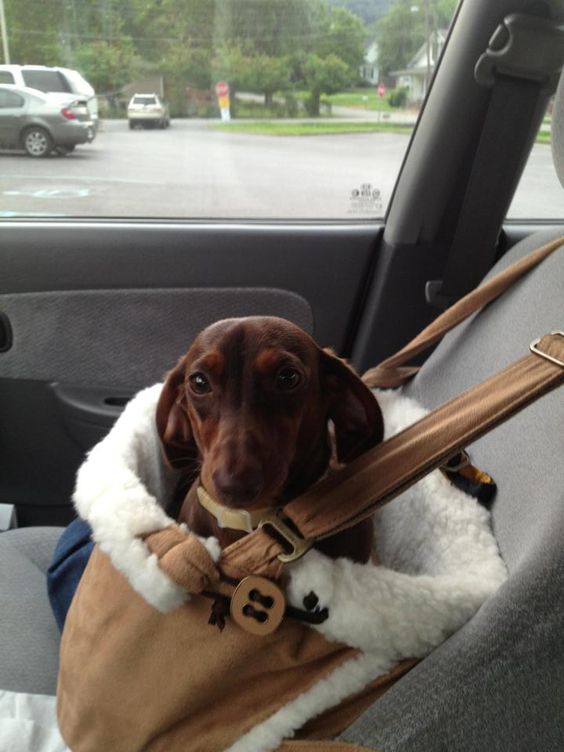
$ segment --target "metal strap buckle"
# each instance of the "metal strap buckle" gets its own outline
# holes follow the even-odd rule
[[[540,337],[530,344],[530,351],[539,356],[551,362],[564,368],[564,360],[555,357],[546,353],[542,350],[537,347],[539,343],[543,337]],[[551,336],[555,336],[564,337],[564,331],[554,331],[550,333]]]
[[[275,510],[264,517],[258,525],[259,529],[266,527],[271,527],[282,541],[282,545],[288,548],[288,552],[279,554],[277,558],[284,563],[295,561],[305,554],[313,546],[313,540],[303,538],[293,531],[280,516],[280,510]]]

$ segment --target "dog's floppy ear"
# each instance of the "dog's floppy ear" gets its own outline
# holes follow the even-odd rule
[[[156,417],[157,428],[163,447],[165,457],[171,467],[178,469],[193,465],[197,457],[197,447],[194,440],[191,424],[187,413],[184,386],[185,364],[185,357],[183,357],[174,369],[167,374],[157,406]]]
[[[382,440],[384,430],[382,413],[377,401],[371,391],[348,365],[329,351],[321,349],[321,382],[329,397],[329,418],[334,422],[337,457],[340,462],[349,462]]]

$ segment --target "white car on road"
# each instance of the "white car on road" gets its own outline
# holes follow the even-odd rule
[[[155,126],[161,128],[165,128],[169,127],[170,123],[169,109],[167,104],[161,100],[157,94],[141,94],[135,93],[128,104],[128,119],[130,128],[139,127]]]

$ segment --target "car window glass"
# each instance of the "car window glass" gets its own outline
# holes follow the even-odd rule
[[[76,92],[91,95],[93,92],[92,88],[78,72],[74,70],[65,70],[64,76],[69,83],[69,89]]]
[[[16,93],[4,90],[0,90],[0,109],[14,108],[18,108],[23,106],[25,102],[24,98]]]
[[[121,217],[199,219],[318,220],[357,221],[383,219],[418,115],[448,36],[449,25],[459,0],[239,0],[235,3],[207,0],[114,0],[110,3],[52,2],[37,5],[45,10],[31,16],[19,0],[4,0],[9,28],[28,30],[9,39],[12,59],[60,66],[81,76],[97,93],[88,103],[91,123],[73,123],[91,135],[47,171],[35,168],[39,185],[32,198],[23,194],[16,175],[29,169],[21,159],[0,184],[0,212],[15,216],[20,212],[75,217]],[[50,92],[68,91],[67,81],[57,70],[28,69],[23,72],[26,85]],[[129,105],[147,104],[145,113]],[[2,155],[3,167],[13,157]]]
[[[13,84],[16,82],[12,73],[8,71],[0,71],[0,84]]]
[[[45,92],[71,92],[70,87],[64,77],[57,71],[29,70],[23,70],[22,74],[25,85],[29,87],[38,89]]]
[[[149,105],[158,103],[155,97],[147,96],[136,96],[133,100],[133,104],[145,105]]]
[[[552,139],[552,100],[547,109],[512,202],[507,217],[512,220],[537,219],[554,219],[561,220],[564,216],[564,206],[562,200],[562,187],[557,176],[552,157],[551,143]]]

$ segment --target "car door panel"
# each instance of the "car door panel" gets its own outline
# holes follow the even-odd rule
[[[17,145],[21,126],[23,110],[22,107],[4,107],[0,109],[0,145],[13,147]]]
[[[141,388],[161,380],[165,371],[173,366],[201,328],[220,318],[260,314],[284,316],[314,334],[320,343],[346,353],[354,331],[377,250],[379,227],[252,226],[203,226],[186,224],[40,223],[6,223],[0,227],[0,265],[6,272],[0,282],[0,308],[12,333],[11,347],[0,354],[0,456],[4,470],[0,479],[0,500],[17,504],[19,524],[66,523],[72,516],[71,496],[76,470],[86,451],[106,434],[130,396]]]
[[[173,366],[201,328],[221,318],[268,313],[289,318],[306,330],[313,331],[312,309],[305,299],[290,291],[249,287],[242,289],[212,287],[159,290],[97,290],[40,292],[0,295],[0,306],[12,328],[12,347],[1,355],[0,372],[4,378],[64,381],[79,385],[107,383],[120,387],[139,388],[159,380],[166,369]]]
[[[242,224],[80,222],[5,222],[0,227],[0,262],[3,272],[0,282],[0,294],[63,290],[204,288],[251,287],[287,289],[310,301],[314,317],[315,335],[323,345],[330,345],[341,351],[347,351],[349,329],[357,313],[355,306],[361,300],[373,264],[382,227],[377,224],[342,225],[338,224]]]

